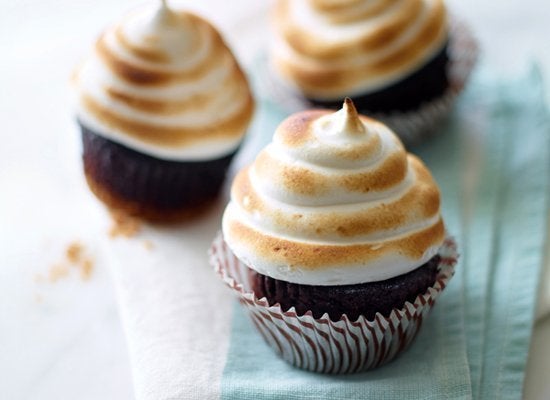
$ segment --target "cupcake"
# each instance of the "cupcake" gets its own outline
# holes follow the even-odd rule
[[[277,76],[294,95],[301,97],[306,106],[320,106],[338,110],[345,96],[352,97],[358,110],[363,113],[380,117],[392,127],[406,140],[413,139],[411,130],[428,130],[449,108],[448,94],[459,89],[463,84],[471,68],[470,64],[456,83],[450,80],[450,47],[457,44],[449,23],[443,0],[347,0],[343,1],[325,0],[277,0],[273,18],[274,36],[270,60],[272,73]],[[403,113],[410,119],[421,118],[425,123],[420,127],[418,122],[402,126]],[[400,116],[401,120],[393,122],[392,117]],[[423,110],[429,105],[429,111]]]
[[[253,114],[253,101],[247,80],[233,55],[216,29],[208,22],[192,13],[172,10],[165,3],[158,1],[129,15],[103,32],[97,41],[93,53],[74,74],[77,97],[77,117],[82,136],[84,172],[92,192],[110,208],[147,219],[172,221],[194,213],[208,204],[217,196],[229,165],[243,138]]]
[[[253,164],[240,171],[233,182],[230,201],[223,216],[223,236],[213,246],[212,261],[229,285],[240,292],[246,305],[250,307],[255,323],[266,338],[285,359],[300,367],[321,372],[354,372],[371,368],[391,359],[414,338],[422,320],[451,275],[456,256],[453,241],[446,240],[444,223],[440,213],[440,195],[438,187],[424,164],[416,157],[408,153],[393,132],[383,124],[358,114],[351,100],[346,99],[343,108],[337,112],[326,110],[309,110],[292,115],[278,127],[270,144],[260,152]],[[319,348],[336,346],[331,340],[351,342],[358,348],[345,361],[335,356],[321,355]],[[322,336],[327,324],[337,326],[341,339]],[[284,352],[285,337],[300,336],[291,342],[301,350]],[[293,332],[280,333],[281,323]],[[379,339],[390,334],[383,345]],[[363,330],[358,340],[356,329]]]

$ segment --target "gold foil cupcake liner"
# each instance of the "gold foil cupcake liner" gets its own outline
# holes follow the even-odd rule
[[[373,321],[369,321],[362,315],[355,321],[349,320],[345,314],[339,321],[332,321],[327,314],[320,318],[314,318],[310,311],[299,317],[293,307],[288,310],[282,310],[279,304],[270,305],[265,297],[259,300],[251,289],[248,274],[248,267],[235,256],[229,248],[220,233],[214,241],[210,249],[210,262],[226,284],[238,294],[240,302],[247,310],[251,321],[267,343],[286,361],[299,368],[320,373],[339,374],[360,372],[375,368],[391,360],[412,343],[422,325],[423,321],[453,275],[458,256],[455,241],[448,237],[439,251],[441,258],[435,283],[425,293],[418,295],[413,303],[406,302],[401,310],[394,309],[387,318],[377,313]]]
[[[474,67],[478,56],[478,44],[471,30],[466,23],[456,17],[450,16],[450,38],[448,51],[449,61],[448,71],[449,87],[443,95],[435,99],[425,103],[415,110],[404,112],[397,111],[388,113],[369,113],[368,115],[383,122],[396,132],[406,145],[417,143],[433,134],[436,127],[450,112],[457,97],[463,90]],[[267,59],[262,62],[262,70],[260,74],[260,84],[262,92],[268,93],[273,101],[284,110],[290,113],[314,107],[311,103],[287,84],[281,80],[271,68]]]

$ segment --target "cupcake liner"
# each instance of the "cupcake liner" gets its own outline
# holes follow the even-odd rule
[[[352,373],[364,371],[374,368],[391,360],[410,345],[422,325],[423,320],[454,273],[454,268],[458,257],[455,241],[451,238],[446,239],[439,253],[441,258],[435,283],[424,294],[418,295],[413,303],[406,302],[401,310],[394,309],[387,318],[377,312],[373,321],[369,321],[362,315],[355,321],[350,321],[345,314],[339,321],[332,321],[326,313],[320,318],[314,318],[310,311],[299,317],[293,307],[288,310],[282,310],[279,304],[270,305],[265,297],[259,300],[251,289],[248,279],[248,267],[235,256],[229,248],[220,233],[213,242],[210,251],[210,262],[226,284],[238,293],[240,301],[248,311],[251,321],[267,343],[286,361],[299,368],[315,372],[334,374]]]
[[[448,70],[449,86],[445,93],[440,97],[422,104],[419,108],[411,111],[403,112],[398,111],[387,113],[368,113],[368,115],[383,122],[396,132],[406,145],[419,142],[433,134],[435,128],[450,112],[457,97],[464,88],[476,62],[478,54],[478,44],[468,25],[458,18],[451,16],[448,51],[449,61]],[[262,69],[260,81],[261,89],[270,95],[273,101],[283,109],[290,113],[314,107],[311,103],[293,88],[279,78],[276,72],[271,70],[270,64],[265,58],[262,63]]]

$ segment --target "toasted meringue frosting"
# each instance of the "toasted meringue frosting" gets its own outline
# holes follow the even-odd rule
[[[239,172],[232,185],[231,198],[223,217],[223,232],[225,240],[237,257],[261,274],[293,283],[316,285],[345,285],[384,280],[409,272],[423,264],[435,255],[443,242],[445,231],[440,212],[440,196],[438,187],[427,169],[419,159],[407,153],[398,138],[385,125],[358,114],[352,102],[347,98],[342,110],[335,112],[325,110],[311,110],[292,115],[278,127],[271,143],[263,149],[252,164]]]
[[[164,2],[158,1],[133,13],[107,29],[98,39],[93,53],[74,75],[77,92],[77,114],[80,121],[99,134],[139,151],[159,158],[171,160],[205,160],[218,158],[233,152],[241,141],[253,113],[253,101],[247,80],[237,62],[220,35],[210,23],[193,14],[168,8]]]
[[[287,82],[296,87],[308,97],[320,100],[333,100],[354,95],[365,95],[395,83],[421,68],[443,48],[447,40],[448,32],[446,11],[442,0],[277,0],[273,21],[275,32],[272,49],[272,62],[274,67]]]

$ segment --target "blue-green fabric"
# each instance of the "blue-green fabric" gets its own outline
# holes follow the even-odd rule
[[[293,368],[277,357],[256,332],[239,305],[235,305],[230,346],[221,385],[223,399],[431,399],[520,399],[530,336],[532,330],[537,284],[542,258],[550,181],[550,120],[545,106],[540,74],[534,67],[526,76],[506,82],[491,78],[489,74],[479,73],[462,96],[454,112],[438,134],[422,145],[410,149],[425,161],[441,187],[444,216],[448,230],[458,240],[461,256],[455,276],[439,300],[411,348],[391,363],[373,371],[349,376],[328,376],[306,372]],[[260,105],[260,116],[253,130],[258,148],[268,142],[276,126],[287,115],[265,98]]]

